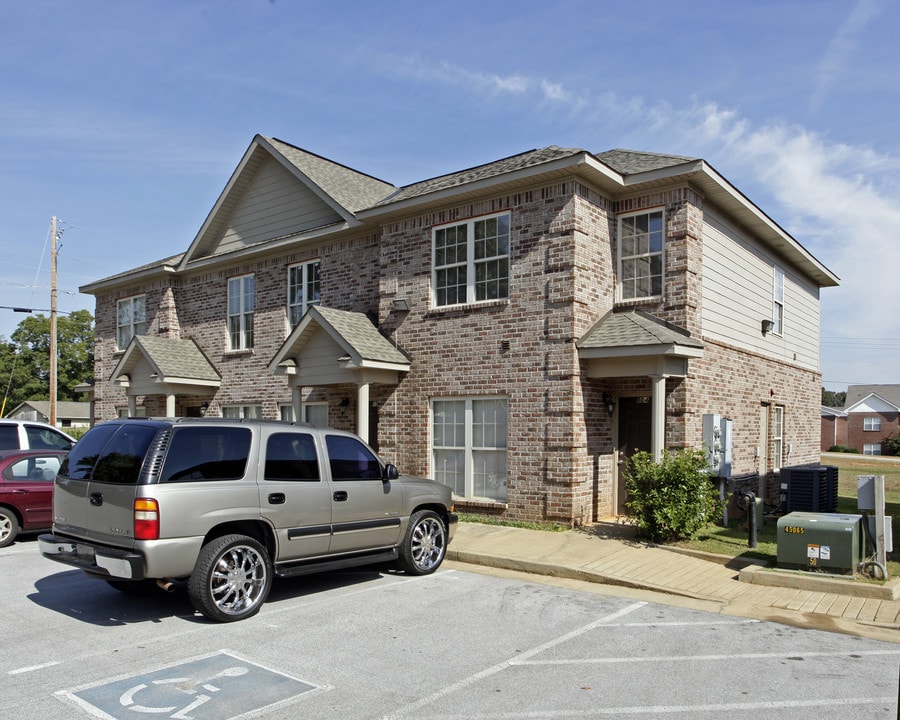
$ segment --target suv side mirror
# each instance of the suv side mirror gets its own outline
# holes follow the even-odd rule
[[[399,478],[399,472],[395,465],[389,463],[385,467],[383,477],[384,480],[387,481],[395,480]]]

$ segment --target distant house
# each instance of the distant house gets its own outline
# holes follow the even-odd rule
[[[91,402],[59,401],[56,406],[56,426],[60,428],[85,428],[90,426],[91,420]],[[21,403],[6,416],[10,418],[49,423],[50,411],[50,403],[46,400],[33,400]]]
[[[833,447],[837,446],[848,447],[847,414],[842,408],[837,408],[822,406],[821,413],[821,444],[820,448],[822,452],[826,452]]]
[[[858,385],[849,387],[844,412],[846,413],[847,435],[846,445],[868,455],[881,455],[883,441],[900,430],[900,385],[884,385]]]
[[[703,159],[626,150],[601,152],[551,146],[399,187],[279,140],[256,135],[194,239],[178,255],[93,282],[80,290],[96,297],[94,401],[97,422],[121,415],[197,415],[296,419],[356,431],[405,472],[432,477],[452,486],[458,506],[509,518],[553,520],[577,525],[623,511],[625,499],[624,461],[638,449],[658,456],[666,449],[701,447],[705,413],[732,420],[734,474],[758,471],[771,488],[780,467],[818,462],[820,291],[839,284],[836,276]]]

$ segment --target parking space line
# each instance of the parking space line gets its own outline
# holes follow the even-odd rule
[[[6,673],[9,675],[14,675],[27,673],[54,666],[59,664],[59,661],[52,661],[47,663],[10,670]]]
[[[889,656],[900,655],[900,650],[874,650],[870,651],[852,650],[830,652],[759,653],[700,655],[633,657],[591,658],[556,659],[542,660],[526,660],[512,659],[509,664],[519,666],[609,664],[617,664],[663,662],[685,662],[689,661],[704,662],[718,662],[736,660],[777,659],[791,659],[830,658],[872,656]]]
[[[386,716],[386,719],[400,718],[427,706],[444,697],[504,670],[514,665],[518,659],[531,657],[594,630],[640,609],[647,605],[647,602],[642,601],[631,604],[619,610],[563,635],[521,653],[515,657],[496,664],[433,693]]]

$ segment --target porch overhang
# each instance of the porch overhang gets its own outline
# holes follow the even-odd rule
[[[161,394],[167,396],[183,394],[213,396],[221,383],[221,376],[192,339],[171,339],[134,336],[111,374],[110,383],[126,389],[128,396]]]

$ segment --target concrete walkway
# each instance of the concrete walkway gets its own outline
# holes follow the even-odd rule
[[[477,565],[641,590],[659,594],[654,600],[665,603],[678,596],[678,604],[718,610],[726,614],[829,630],[900,643],[900,579],[893,579],[884,585],[825,577],[812,573],[772,572],[743,560],[693,554],[635,541],[629,528],[603,523],[581,530],[550,532],[461,522],[447,552],[447,560]]]

